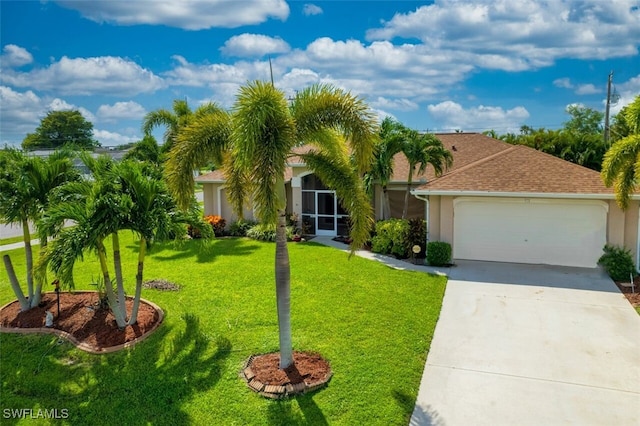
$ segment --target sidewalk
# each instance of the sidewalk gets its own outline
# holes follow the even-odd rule
[[[20,242],[2,245],[0,245],[0,252],[8,251],[16,249],[23,248],[24,246],[24,242]],[[32,246],[39,245],[39,240],[37,239],[33,239],[32,238],[31,243]]]

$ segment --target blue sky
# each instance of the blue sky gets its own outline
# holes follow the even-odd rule
[[[516,0],[476,1],[287,1],[282,0],[26,1],[0,1],[0,144],[19,144],[28,132],[32,133],[49,110],[77,109],[94,124],[94,135],[105,147],[140,140],[142,119],[148,111],[171,107],[172,99],[187,99],[192,107],[211,100],[230,108],[239,86],[248,81],[269,78],[268,56],[272,58],[275,84],[289,95],[315,82],[332,83],[364,98],[380,117],[391,115],[412,128],[439,132],[496,130],[499,134],[518,130],[521,125],[559,129],[568,118],[564,111],[568,104],[577,103],[603,111],[608,73],[614,71],[614,87],[620,98],[614,113],[640,93],[640,1],[619,0],[542,1]],[[161,142],[163,128],[155,134]]]

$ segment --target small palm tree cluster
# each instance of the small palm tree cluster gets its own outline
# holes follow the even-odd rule
[[[34,156],[27,156],[23,152],[12,149],[0,150],[0,218],[4,223],[17,224],[22,227],[27,269],[26,279],[27,285],[27,295],[25,296],[21,288],[8,255],[3,256],[4,263],[7,270],[12,288],[21,306],[21,310],[27,310],[39,304],[44,281],[44,277],[38,277],[34,286],[33,259],[31,241],[30,224],[40,220],[50,205],[52,191],[61,185],[67,182],[79,180],[80,176],[77,170],[73,165],[71,152],[65,150],[57,151],[46,159]],[[46,249],[49,235],[44,229],[38,228],[41,245],[41,251]]]
[[[374,160],[369,172],[365,176],[365,182],[370,193],[374,184],[379,183],[383,192],[382,206],[383,210],[383,219],[388,219],[390,215],[390,205],[388,195],[388,185],[393,175],[393,160],[395,155],[401,152],[405,155],[409,164],[409,172],[405,194],[402,218],[405,219],[408,211],[409,200],[414,174],[424,174],[428,165],[433,166],[436,176],[441,175],[446,169],[452,165],[452,155],[433,134],[420,132],[408,128],[394,119],[387,117],[381,123],[379,134],[379,140],[376,147]]]
[[[147,247],[153,240],[163,240],[183,235],[188,223],[201,224],[194,213],[186,214],[178,210],[163,181],[146,172],[144,163],[128,160],[117,163],[105,155],[96,159],[82,153],[81,158],[91,173],[91,178],[68,183],[56,189],[53,202],[38,224],[39,228],[51,233],[55,238],[39,263],[39,270],[44,271],[48,266],[63,283],[73,287],[73,268],[76,261],[88,250],[93,250],[98,257],[109,305],[120,328],[136,323],[143,281],[144,263]],[[138,258],[134,302],[131,312],[127,314],[124,283],[121,263],[119,231],[131,230],[139,239]],[[111,238],[115,288],[109,271],[107,250],[105,244],[107,238]],[[63,228],[62,224],[70,221],[75,225]]]

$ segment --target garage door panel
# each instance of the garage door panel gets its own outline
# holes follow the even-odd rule
[[[457,202],[454,209],[454,258],[463,259],[529,263],[537,263],[573,266],[595,267],[606,240],[606,208],[599,202],[583,202],[531,201],[527,202],[523,200],[506,202],[468,200]]]

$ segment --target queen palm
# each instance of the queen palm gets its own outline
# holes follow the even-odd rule
[[[405,194],[403,213],[401,218],[405,219],[408,211],[409,197],[412,184],[413,176],[416,171],[420,174],[424,173],[428,165],[431,165],[434,169],[436,176],[440,176],[446,169],[452,165],[453,160],[452,155],[433,134],[422,134],[415,130],[408,129],[404,131],[405,137],[402,150],[409,164],[409,172],[407,186]]]
[[[23,232],[23,240],[25,245],[27,293],[27,298],[23,293],[16,276],[9,255],[3,257],[13,290],[21,306],[21,310],[27,310],[39,304],[44,277],[38,277],[34,287],[33,258],[31,240],[30,223],[36,224],[49,204],[51,192],[57,187],[65,183],[79,178],[79,173],[73,166],[71,159],[71,152],[67,150],[56,151],[45,159],[37,157],[25,156],[22,152],[12,149],[0,151],[0,211],[0,220],[6,223],[13,223],[21,225]],[[37,227],[42,251],[46,248],[49,235],[43,228]]]
[[[379,133],[379,140],[376,144],[374,152],[374,159],[370,169],[365,176],[365,184],[368,193],[371,193],[375,182],[380,184],[383,193],[382,204],[382,219],[388,219],[390,216],[390,206],[388,194],[388,184],[393,174],[393,162],[394,156],[402,150],[404,126],[397,121],[387,116],[381,123]]]
[[[640,95],[638,95],[631,104],[626,107],[623,114],[623,118],[629,131],[628,135],[614,143],[604,156],[604,160],[602,166],[601,176],[605,184],[609,187],[613,185],[615,190],[617,203],[623,209],[627,209],[631,194],[637,190],[640,170]]]
[[[333,188],[350,217],[352,248],[360,247],[368,237],[372,221],[372,210],[360,177],[370,167],[377,127],[374,115],[363,101],[348,93],[328,85],[315,85],[298,92],[289,105],[284,93],[269,83],[256,81],[241,87],[230,116],[220,111],[206,121],[195,122],[179,134],[176,144],[170,153],[167,166],[168,180],[174,191],[182,194],[181,200],[186,201],[192,188],[188,184],[192,179],[191,171],[196,160],[206,151],[220,159],[225,156],[225,171],[229,198],[239,214],[250,196],[257,218],[263,223],[276,225],[275,272],[280,354],[280,368],[286,368],[293,363],[290,317],[290,266],[285,234],[286,220],[285,169],[289,157],[293,155],[293,148],[301,144],[307,144],[312,148],[305,154],[300,155],[307,165],[328,187]]]

